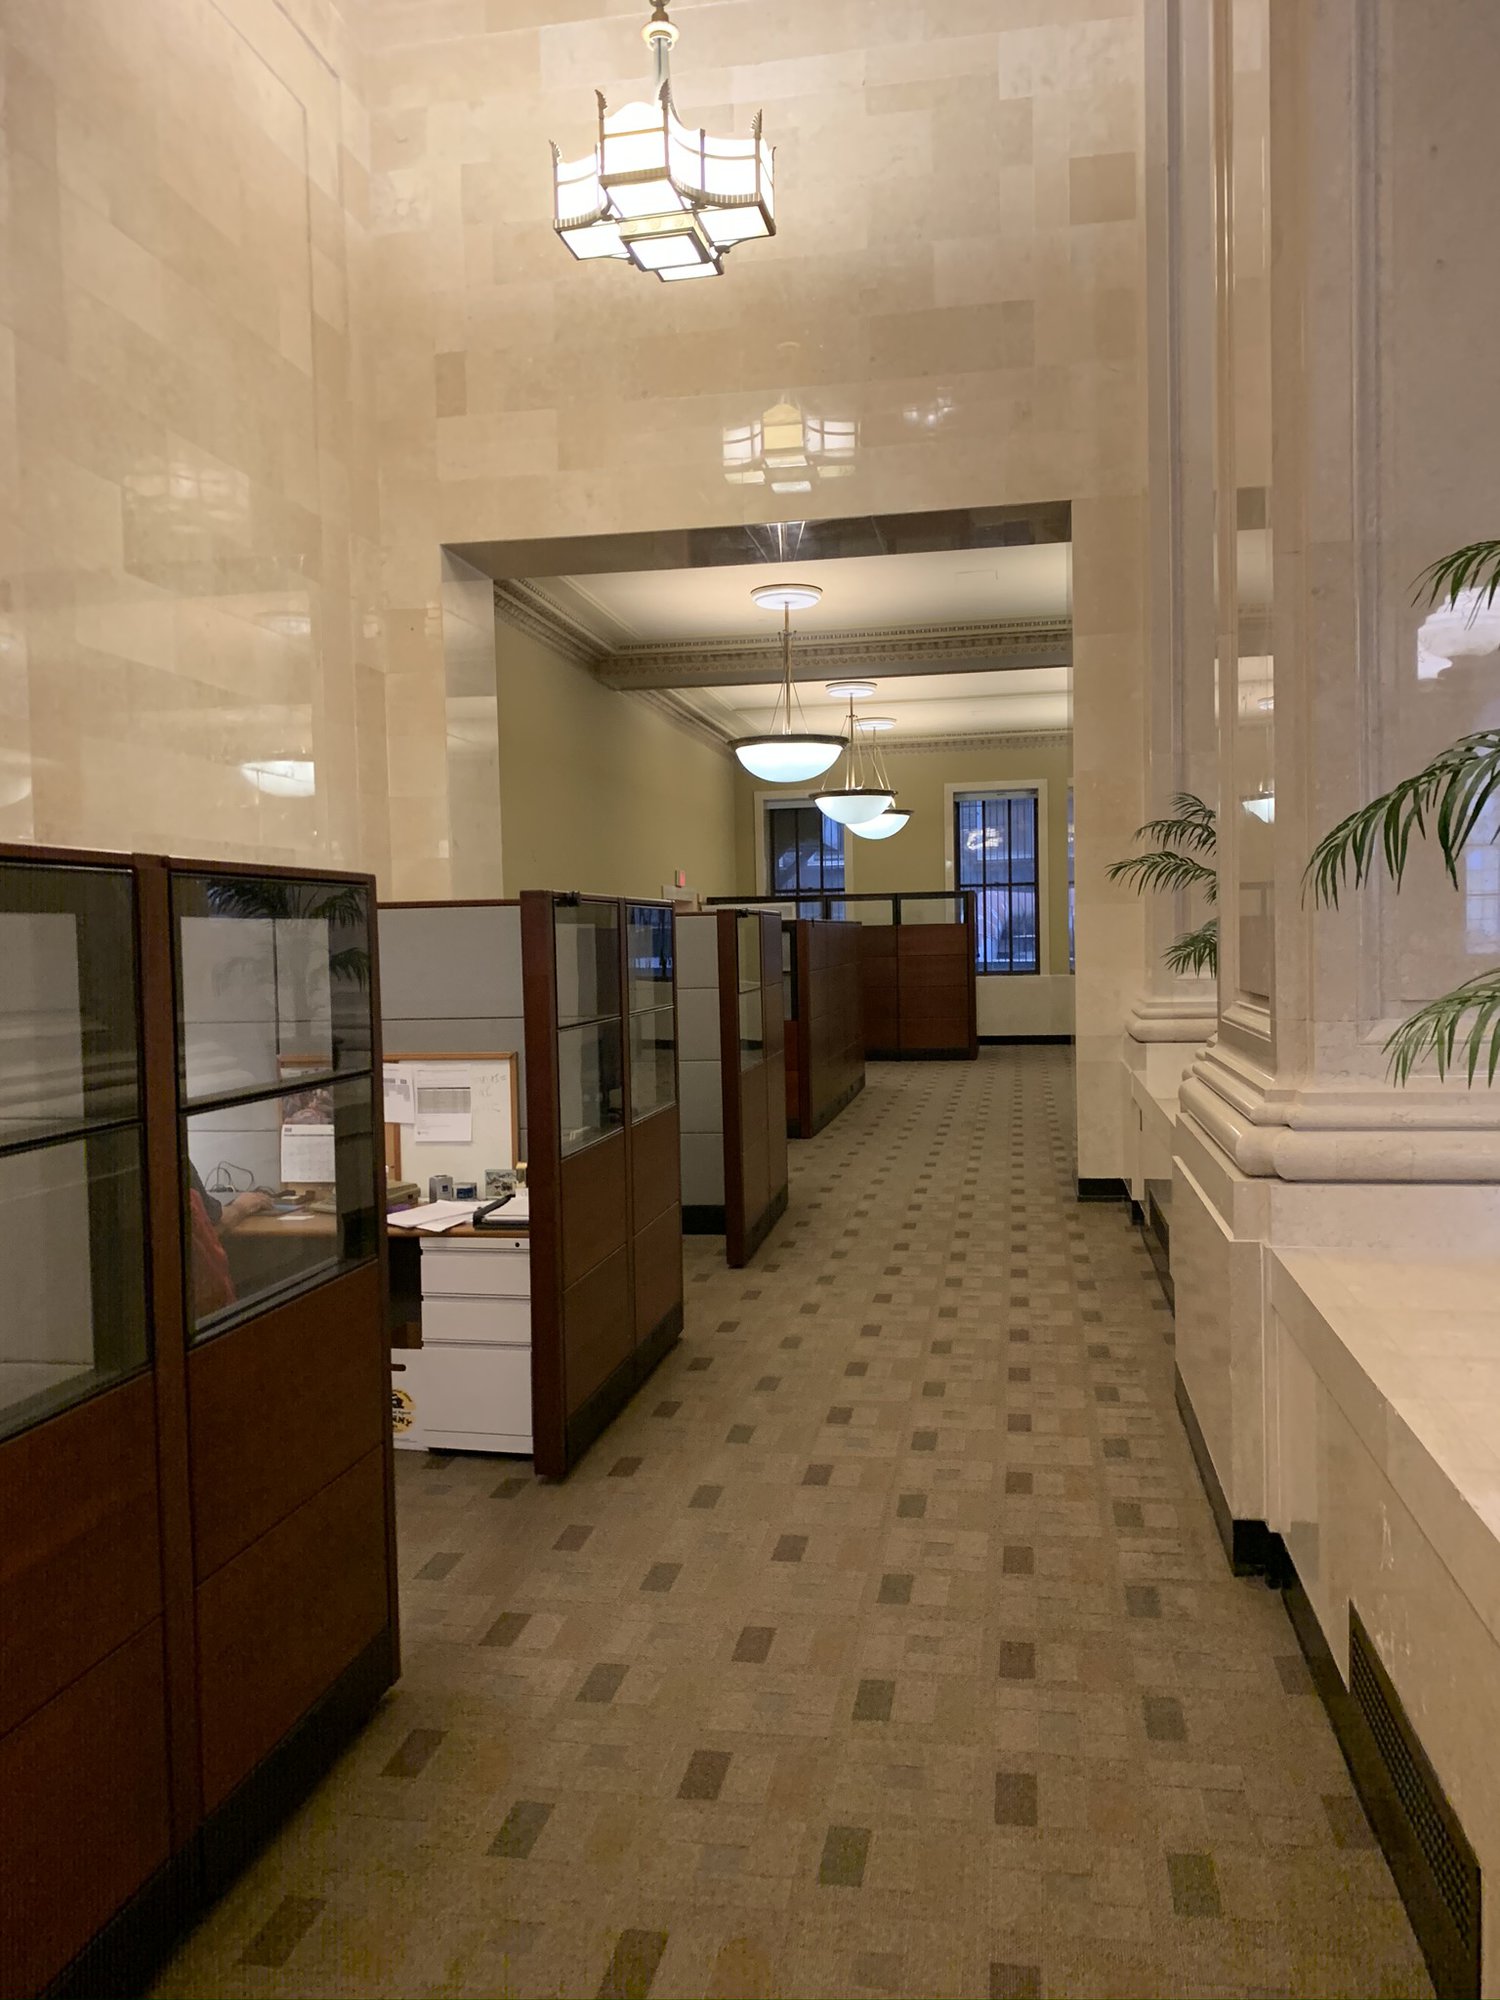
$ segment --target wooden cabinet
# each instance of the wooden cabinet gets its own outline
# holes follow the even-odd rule
[[[380,1179],[373,1139],[378,1062],[370,879],[0,847],[0,1289],[0,1519],[0,1910],[0,1992],[134,1987],[356,1727],[397,1671]]]

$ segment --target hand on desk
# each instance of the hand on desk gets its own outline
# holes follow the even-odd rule
[[[218,1226],[220,1236],[232,1233],[255,1215],[264,1213],[275,1205],[272,1196],[257,1190],[252,1190],[236,1195],[222,1203]]]

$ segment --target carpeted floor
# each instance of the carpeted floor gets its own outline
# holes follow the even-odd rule
[[[687,1336],[565,1486],[540,1487],[516,1461],[399,1455],[405,1677],[365,1736],[163,1974],[161,1995],[1408,1995],[1430,1991],[1401,1906],[1369,1834],[1276,1594],[1228,1574],[1172,1402],[1171,1318],[1123,1210],[1075,1204],[1069,1051],[986,1049],[978,1065],[872,1065],[867,1091],[817,1140],[793,1147],[790,1212],[749,1271],[727,1271],[718,1238],[689,1241]]]

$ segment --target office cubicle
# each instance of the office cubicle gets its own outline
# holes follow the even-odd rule
[[[976,1059],[977,1049],[976,892],[967,890],[873,894],[830,894],[759,903],[789,919],[846,920],[859,926],[858,952],[865,1056],[870,1060]]]
[[[532,1331],[532,1428],[536,1471],[563,1477],[678,1336],[682,1322],[681,1219],[673,920],[670,905],[533,892],[515,901],[381,905],[385,1043],[408,1053],[518,1053],[522,1058],[522,1154],[527,1163]],[[415,1245],[393,1245],[393,1306],[398,1340],[419,1340]]]
[[[811,1138],[841,1112],[866,1085],[859,967],[859,926],[842,920],[800,918],[783,922],[783,939],[787,1131],[792,1138]]]
[[[677,918],[684,1226],[689,1233],[724,1234],[727,1262],[735,1268],[746,1263],[786,1210],[788,1192],[782,925],[772,911],[721,909]]]
[[[136,1984],[329,1759],[396,1674],[396,1612],[375,1115],[373,886],[368,879],[13,847],[0,849],[0,1334],[0,1510],[9,1525],[0,1602],[0,1905],[26,1918],[0,1927],[0,1988],[88,1992]]]

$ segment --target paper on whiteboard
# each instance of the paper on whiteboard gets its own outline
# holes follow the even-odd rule
[[[334,1125],[287,1122],[281,1127],[280,1170],[282,1182],[291,1185],[332,1184],[336,1179]]]
[[[398,1064],[384,1065],[384,1123],[406,1126],[414,1124],[415,1110],[413,1079],[410,1070]]]
[[[413,1137],[417,1143],[443,1143],[469,1145],[473,1138],[472,1085],[469,1069],[445,1065],[441,1068],[416,1068],[414,1074],[415,1109]]]

